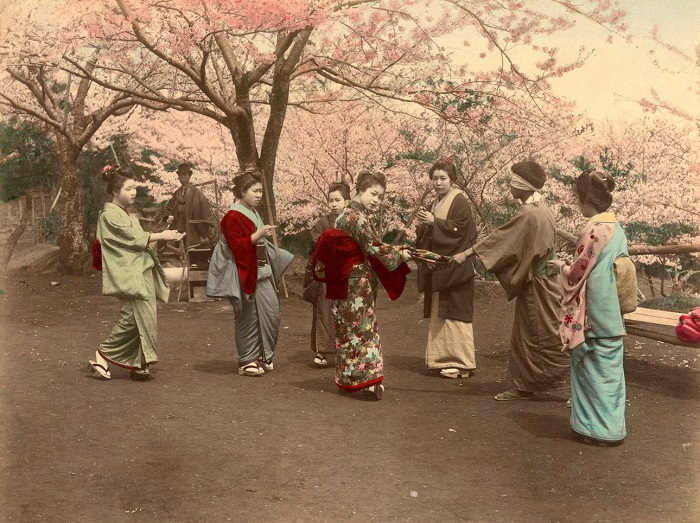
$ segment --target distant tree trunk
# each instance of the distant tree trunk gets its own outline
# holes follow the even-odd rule
[[[25,231],[31,215],[32,198],[30,193],[24,194],[24,208],[20,218],[20,222],[14,229],[10,235],[5,246],[3,256],[0,262],[0,271],[4,273],[7,269],[14,250],[20,238]]]
[[[61,226],[58,238],[61,268],[67,274],[84,274],[90,269],[90,260],[87,243],[84,236],[83,193],[79,177],[78,160],[80,149],[72,144],[63,136],[57,133],[58,151],[59,176],[63,194],[71,196],[65,198],[61,207]]]

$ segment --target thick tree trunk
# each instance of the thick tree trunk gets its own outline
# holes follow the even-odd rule
[[[20,238],[25,231],[31,215],[32,197],[28,192],[24,197],[24,208],[19,223],[12,232],[9,237],[5,246],[2,258],[0,262],[0,272],[6,273],[6,271],[15,248]]]
[[[84,274],[90,270],[90,259],[87,241],[84,237],[83,197],[77,162],[80,152],[79,148],[69,143],[63,136],[59,135],[57,139],[58,145],[58,156],[60,183],[62,190],[63,198],[60,215],[61,219],[61,226],[58,238],[61,268],[67,274]]]

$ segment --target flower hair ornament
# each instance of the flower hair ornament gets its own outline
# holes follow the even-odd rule
[[[112,166],[108,164],[109,165],[104,166],[101,172],[103,174],[105,174],[110,172],[113,170]]]

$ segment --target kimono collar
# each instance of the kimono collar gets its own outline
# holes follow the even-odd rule
[[[105,205],[104,209],[107,210],[108,207],[111,206],[115,207],[126,213],[128,216],[129,214],[129,213],[127,209],[122,207],[119,205],[112,202],[106,202]]]
[[[238,203],[233,203],[229,209],[239,212],[251,220],[256,226],[258,228],[262,226],[263,222],[258,212],[254,209],[249,209],[243,205]]]
[[[361,213],[365,215],[369,215],[367,211],[361,203],[354,200],[351,200],[349,207],[356,211]]]
[[[522,203],[522,205],[524,205],[534,203],[538,203],[542,201],[542,196],[540,192],[536,191],[534,191],[527,200]]]
[[[613,212],[605,212],[594,215],[590,218],[587,223],[613,223],[617,221]]]

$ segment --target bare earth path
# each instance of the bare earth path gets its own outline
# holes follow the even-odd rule
[[[475,328],[478,372],[469,380],[444,380],[424,371],[423,356],[427,322],[420,322],[420,307],[414,281],[398,303],[381,294],[378,313],[386,360],[386,393],[381,403],[366,402],[358,395],[340,395],[333,382],[333,369],[315,369],[308,344],[311,307],[294,294],[283,302],[282,331],[274,372],[258,379],[237,376],[231,310],[226,302],[170,303],[159,307],[160,361],[149,382],[133,382],[119,369],[108,383],[89,378],[84,365],[117,319],[117,300],[101,296],[99,276],[78,278],[55,276],[13,276],[1,281],[0,397],[1,521],[108,522],[331,522],[335,521],[490,522],[675,522],[700,520],[700,366],[698,350],[678,348],[633,337],[627,338],[628,440],[618,448],[596,448],[571,440],[564,398],[545,396],[533,402],[494,402],[493,395],[503,389],[512,309],[497,286],[482,283],[477,291]],[[299,280],[290,280],[291,291],[298,290]]]

